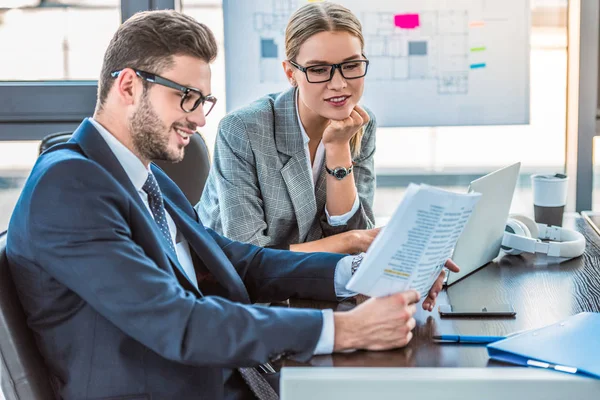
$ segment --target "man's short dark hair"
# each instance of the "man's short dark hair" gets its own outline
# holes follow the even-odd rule
[[[137,13],[130,18],[121,25],[111,40],[105,53],[100,78],[98,84],[98,101],[97,108],[101,110],[114,80],[110,73],[129,67],[158,74],[173,65],[173,56],[187,55],[201,59],[209,63],[215,60],[217,53],[217,45],[213,34],[207,26],[184,14],[171,10],[162,10],[158,11],[148,11]]]

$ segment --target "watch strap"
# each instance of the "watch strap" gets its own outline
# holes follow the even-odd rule
[[[362,261],[364,257],[364,253],[361,253],[353,257],[351,264],[351,275],[354,275],[362,262]]]
[[[325,168],[327,173],[335,177],[334,170],[342,167],[337,167],[332,170],[328,168],[326,164],[325,163]],[[345,167],[347,174],[346,172],[346,176],[350,174],[353,170],[354,164],[352,163],[350,167],[346,168]]]

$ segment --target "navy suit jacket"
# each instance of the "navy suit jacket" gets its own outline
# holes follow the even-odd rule
[[[122,167],[104,140],[89,121],[85,120],[76,131],[69,143],[53,147],[40,157],[29,177],[14,211],[8,230],[7,255],[20,298],[41,352],[48,366],[56,394],[66,399],[198,399],[245,398],[250,393],[234,368],[255,365],[284,356],[304,360],[312,355],[323,327],[321,311],[254,306],[249,303],[282,300],[293,297],[335,300],[334,273],[340,255],[322,253],[304,254],[262,248],[229,240],[202,226],[196,213],[177,186],[156,165],[152,168],[163,194],[166,208],[189,243],[200,281],[198,289],[188,279],[177,261],[167,249],[158,228]]]

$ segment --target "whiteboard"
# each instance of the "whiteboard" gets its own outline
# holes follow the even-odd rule
[[[375,113],[379,126],[400,127],[429,126],[529,124],[530,0],[339,0],[337,2],[352,10],[362,23],[365,40],[365,54],[370,61],[362,102]],[[228,112],[248,104],[266,94],[283,91],[290,87],[281,65],[285,57],[284,34],[290,14],[311,0],[223,0],[224,15],[226,82],[226,107]]]

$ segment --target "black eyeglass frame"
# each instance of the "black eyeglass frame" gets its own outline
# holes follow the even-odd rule
[[[184,112],[189,113],[197,109],[201,103],[204,108],[204,104],[208,101],[211,105],[210,109],[203,114],[207,117],[214,107],[218,99],[212,95],[204,96],[200,90],[195,88],[187,87],[155,74],[140,70],[131,68],[140,78],[150,83],[154,83],[180,91],[182,95],[180,103],[180,107]],[[183,107],[187,97],[190,92],[196,93],[199,97],[190,110],[187,110]],[[119,70],[111,73],[112,78],[117,78],[123,70]]]
[[[336,69],[339,69],[340,73],[344,79],[350,80],[355,79],[363,78],[367,73],[369,64],[369,60],[365,58],[366,59],[358,60],[351,60],[336,64],[320,64],[308,66],[302,66],[291,60],[288,60],[293,66],[305,74],[306,78],[309,83],[323,83],[328,82],[332,80],[335,73]],[[360,76],[356,77],[346,77],[343,72],[342,66],[346,64],[353,63],[357,62],[362,62],[366,64],[364,74]],[[308,76],[308,69],[316,67],[332,67],[331,70],[330,75],[328,79],[316,82],[311,81]]]

